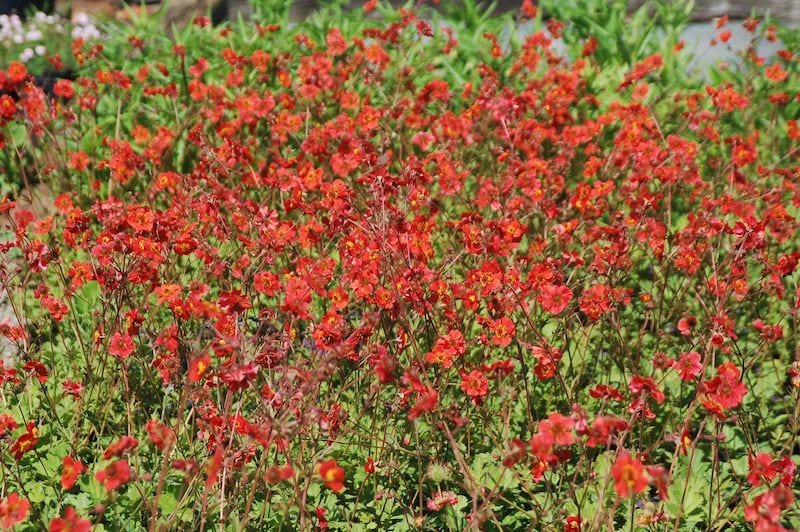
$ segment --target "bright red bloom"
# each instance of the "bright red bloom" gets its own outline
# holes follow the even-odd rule
[[[0,499],[0,528],[4,529],[11,529],[16,525],[23,522],[27,519],[27,515],[30,508],[30,503],[27,499],[21,498],[17,493],[10,493],[6,499]]]
[[[54,94],[65,99],[69,99],[73,97],[74,93],[73,82],[67,79],[60,79],[53,85],[53,94]]]
[[[568,286],[548,284],[543,286],[537,299],[544,310],[554,315],[560,314],[569,304],[573,296],[573,292]]]
[[[771,456],[767,453],[760,453],[754,457],[751,453],[748,457],[749,472],[747,476],[747,480],[750,485],[756,487],[761,485],[764,480],[771,482],[777,475],[779,471],[773,461]]]
[[[17,429],[18,425],[12,416],[4,413],[0,413],[0,437],[4,436],[6,432],[10,432]]]
[[[109,344],[109,353],[117,358],[124,359],[131,355],[134,351],[134,346],[133,339],[128,335],[117,332],[112,337]]]
[[[190,364],[188,374],[190,382],[197,382],[201,380],[205,374],[210,364],[211,360],[210,355],[204,355],[194,359]]]
[[[580,304],[580,310],[591,319],[595,320],[599,319],[601,315],[610,310],[611,306],[611,292],[609,288],[604,285],[594,285],[584,291],[581,297]]]
[[[611,474],[614,479],[616,492],[621,497],[629,497],[640,493],[644,491],[648,484],[648,480],[644,464],[636,458],[626,452],[622,452],[617,458],[611,469]]]
[[[717,404],[723,408],[727,409],[734,408],[740,404],[743,398],[747,393],[747,388],[739,379],[741,375],[739,368],[732,362],[727,362],[717,368],[718,375],[714,379],[703,383],[705,388],[707,398],[710,400],[710,404]]]
[[[557,412],[549,415],[547,419],[540,421],[538,427],[538,433],[547,438],[550,438],[554,444],[561,445],[570,445],[576,442],[576,438],[573,432],[575,425],[575,421],[572,417],[565,416]]]
[[[146,429],[150,439],[160,450],[165,451],[171,446],[175,438],[175,434],[173,430],[165,425],[154,419],[149,419],[146,424]]]
[[[368,457],[366,462],[364,466],[364,469],[367,474],[374,474],[375,472],[375,463],[373,458],[372,457]]]
[[[466,346],[464,338],[461,332],[455,329],[449,331],[447,335],[439,338],[434,346],[433,350],[426,354],[426,361],[430,363],[441,363],[443,367],[448,368],[452,367],[454,358],[463,355],[466,351]]]
[[[69,456],[65,456],[63,462],[61,478],[60,482],[63,490],[70,490],[74,485],[77,479],[87,468],[79,461]]]
[[[65,511],[64,516],[65,517],[52,519],[49,526],[49,532],[90,532],[92,525],[90,520],[81,518],[72,506],[68,506]]]
[[[344,481],[345,473],[344,469],[338,466],[335,459],[330,459],[319,465],[319,473],[326,487],[335,492],[341,492],[345,487]]]
[[[701,355],[695,351],[682,353],[678,361],[676,362],[675,367],[678,370],[680,379],[685,382],[689,382],[698,376],[699,376],[702,370]]]
[[[578,516],[569,516],[566,520],[564,530],[564,532],[581,532],[581,525],[582,519]]]
[[[10,449],[11,454],[15,457],[16,460],[20,460],[23,456],[25,454],[34,448],[39,438],[39,431],[35,423],[31,421],[26,424],[26,432],[19,436]]]
[[[109,458],[121,456],[130,450],[138,446],[138,440],[130,436],[125,435],[118,440],[110,444],[103,454],[103,459],[109,459]]]
[[[515,334],[515,326],[512,320],[508,317],[504,317],[494,321],[491,325],[491,329],[493,336],[492,341],[493,345],[500,347],[505,347],[510,345]]]
[[[282,466],[278,465],[271,465],[266,469],[264,478],[267,484],[276,484],[294,477],[294,471],[291,465],[287,465]]]
[[[126,460],[118,460],[95,474],[95,479],[103,484],[106,489],[110,492],[126,484],[131,480],[132,472]]]
[[[488,392],[488,381],[485,375],[480,371],[474,369],[471,373],[462,375],[461,387],[462,391],[475,400],[484,397]]]

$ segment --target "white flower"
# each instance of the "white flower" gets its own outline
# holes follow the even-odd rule
[[[25,38],[26,41],[37,41],[42,39],[43,35],[41,31],[37,30],[31,30],[26,33]]]
[[[20,55],[20,59],[22,62],[26,62],[33,58],[35,54],[33,50],[29,48],[26,48]]]
[[[84,12],[80,12],[75,14],[73,18],[73,22],[77,25],[82,26],[88,26],[91,22],[89,16]]]
[[[34,48],[35,54],[41,56],[45,55],[46,51],[46,47],[42,45],[38,45]]]
[[[23,42],[24,42],[24,36],[20,34],[14,34],[12,39],[14,42],[15,43],[19,44]]]

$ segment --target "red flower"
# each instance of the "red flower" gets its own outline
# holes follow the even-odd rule
[[[149,419],[146,424],[146,429],[150,439],[160,450],[164,451],[171,446],[175,438],[175,432],[170,428],[154,419]]]
[[[695,351],[681,353],[680,359],[676,362],[675,366],[678,370],[680,379],[688,383],[698,376],[699,376],[702,370],[701,357],[699,353]]]
[[[438,491],[427,501],[426,506],[431,512],[439,511],[448,506],[453,506],[458,503],[458,499],[454,492],[448,491]]]
[[[30,502],[22,498],[16,493],[10,493],[7,499],[0,499],[0,528],[5,529],[12,529],[15,525],[25,521],[30,507]]]
[[[551,440],[553,444],[562,445],[572,445],[576,440],[573,430],[575,426],[575,420],[557,412],[549,415],[548,418],[539,422],[538,433]]]
[[[560,314],[569,304],[573,296],[572,290],[568,286],[548,284],[543,286],[537,299],[542,306],[544,310],[554,315]]]
[[[289,479],[293,477],[294,473],[292,466],[287,464],[283,466],[275,465],[269,466],[265,472],[264,479],[267,484],[275,484]]]
[[[492,341],[493,345],[500,347],[505,347],[511,344],[515,331],[515,326],[512,320],[508,317],[504,317],[494,321],[491,325],[491,329],[493,336]]]
[[[79,461],[69,456],[65,456],[63,460],[61,479],[61,483],[62,489],[67,490],[71,489],[74,485],[78,477],[85,471],[86,467]]]
[[[121,359],[125,359],[133,353],[134,349],[134,344],[132,338],[128,335],[117,332],[113,335],[109,344],[109,352],[111,355]]]
[[[189,371],[188,375],[191,382],[197,382],[201,380],[205,374],[210,364],[211,360],[210,355],[204,355],[193,359],[189,366]]]
[[[604,285],[593,285],[582,293],[580,304],[580,310],[591,319],[596,320],[611,308],[611,296],[610,289]]]
[[[72,506],[68,506],[65,511],[64,517],[51,520],[49,527],[49,532],[90,532],[92,525],[91,521],[80,517]]]
[[[644,464],[636,458],[631,456],[628,452],[624,452],[619,455],[611,469],[611,473],[615,483],[615,487],[617,494],[621,497],[629,497],[644,491],[648,484],[648,480]]]
[[[138,446],[138,440],[130,436],[125,435],[118,440],[110,444],[103,455],[103,459],[109,459],[109,458],[121,456],[130,450]]]
[[[95,479],[103,484],[109,492],[113,491],[131,481],[131,470],[126,460],[118,460],[95,474]]]
[[[374,474],[375,472],[375,463],[373,458],[372,457],[368,457],[366,462],[364,466],[364,469],[367,474]]]
[[[82,384],[71,380],[66,380],[62,382],[63,394],[61,395],[69,395],[76,398],[80,397],[83,391],[83,387]]]
[[[564,532],[581,532],[581,525],[582,519],[578,516],[569,516],[566,520],[565,525]]]
[[[54,94],[65,99],[69,99],[73,97],[74,93],[73,85],[71,80],[66,79],[60,79],[53,85],[53,94]]]
[[[462,391],[475,400],[484,397],[488,392],[488,382],[486,376],[480,371],[474,369],[471,373],[462,375],[461,387]]]
[[[4,413],[0,413],[0,438],[7,432],[13,431],[17,429],[18,425],[12,416]]]
[[[748,457],[749,472],[747,478],[748,483],[754,487],[760,486],[765,478],[766,482],[771,482],[777,475],[779,471],[777,467],[768,453],[760,453],[756,456],[750,455]]]
[[[330,459],[319,465],[319,473],[326,487],[335,492],[339,492],[343,490],[345,486],[344,481],[345,472],[344,469],[338,466],[336,460]]]
[[[729,409],[738,406],[747,392],[747,388],[739,379],[741,375],[740,371],[733,362],[727,362],[717,368],[718,375],[713,379],[704,383],[707,396],[711,404],[717,404],[723,408]]]
[[[22,456],[35,447],[39,437],[39,431],[34,422],[27,422],[26,428],[26,432],[19,436],[10,449],[10,451],[16,460],[20,460]]]

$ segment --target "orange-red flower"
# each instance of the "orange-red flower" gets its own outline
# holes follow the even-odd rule
[[[110,492],[126,484],[131,480],[132,472],[128,463],[126,460],[118,460],[95,474],[95,479],[103,484],[106,489]]]
[[[24,457],[22,456],[34,448],[39,438],[39,430],[35,423],[31,421],[26,424],[26,432],[19,436],[11,448],[10,451],[17,461]]]
[[[79,461],[69,456],[65,456],[63,460],[61,479],[60,482],[63,490],[70,490],[74,485],[78,477],[85,471],[86,467]]]
[[[49,526],[49,532],[90,532],[92,525],[91,521],[80,517],[77,512],[72,506],[68,506],[66,509],[63,517],[52,519]]]
[[[622,452],[617,458],[611,469],[611,473],[615,483],[615,490],[620,497],[629,497],[643,492],[647,486],[649,482],[644,464],[636,458],[626,452]]]
[[[345,470],[337,465],[336,459],[330,459],[320,464],[319,469],[319,473],[326,487],[336,492],[342,491],[345,487],[344,481],[345,475]]]
[[[21,498],[17,493],[10,493],[6,499],[0,499],[0,527],[4,530],[13,528],[16,525],[23,522],[27,519],[27,515],[30,508],[30,503],[27,499]]]

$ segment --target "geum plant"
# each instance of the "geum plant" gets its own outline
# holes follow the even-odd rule
[[[5,169],[47,181],[53,192],[52,212],[39,217],[7,197],[0,205],[7,228],[0,279],[16,319],[0,330],[19,347],[0,369],[0,527],[24,530],[296,529],[783,530],[800,526],[796,478],[800,364],[797,360],[798,205],[800,205],[798,53],[787,48],[769,61],[746,49],[739,68],[713,69],[707,84],[664,66],[682,64],[680,45],[632,48],[627,67],[611,54],[594,55],[599,42],[591,38],[560,55],[552,46],[563,25],[524,2],[518,17],[535,19],[531,35],[502,41],[487,28],[482,46],[459,47],[457,14],[424,17],[379,6],[380,14],[332,12],[295,27],[277,19],[212,28],[204,17],[175,35],[175,41],[144,20],[107,41],[73,48],[83,66],[79,79],[60,83],[51,99],[33,85],[23,64],[13,63],[0,77]],[[791,32],[746,20],[754,41],[786,31],[785,42],[799,42]]]

